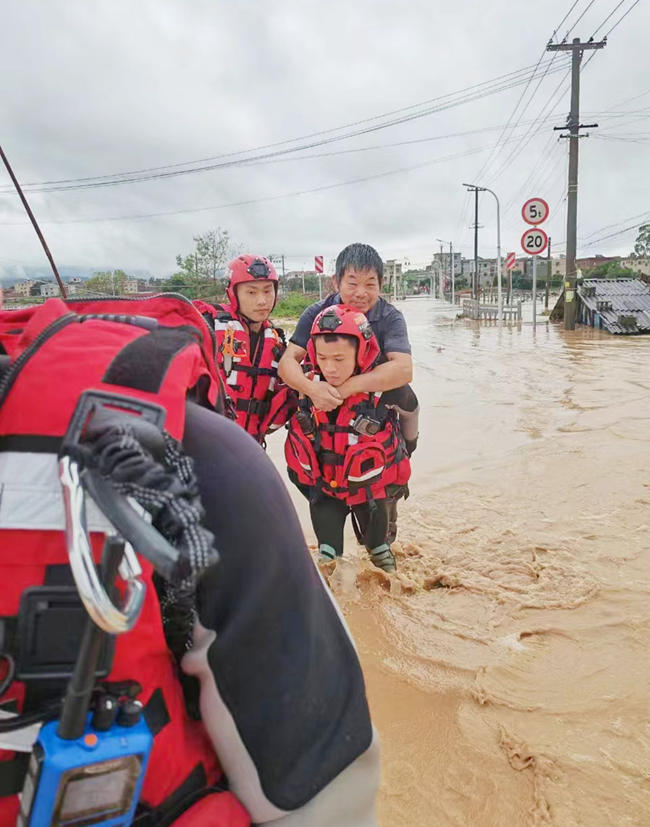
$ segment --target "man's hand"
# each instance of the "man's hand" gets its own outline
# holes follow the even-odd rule
[[[364,388],[360,387],[359,376],[352,376],[336,389],[342,400],[344,400],[353,395],[364,392]]]
[[[325,382],[320,381],[316,382],[311,381],[309,389],[307,393],[313,404],[316,409],[326,412],[333,410],[342,404],[344,397],[342,397],[337,389]]]

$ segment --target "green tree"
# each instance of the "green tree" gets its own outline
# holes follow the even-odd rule
[[[599,265],[586,271],[583,275],[586,278],[600,278],[604,279],[627,278],[634,278],[635,275],[633,271],[622,266],[619,261],[610,261]]]
[[[634,252],[637,257],[645,257],[650,256],[650,224],[646,224],[641,226],[635,243]]]
[[[215,298],[225,291],[225,279],[220,276],[226,265],[239,251],[239,247],[232,244],[228,231],[218,228],[193,237],[195,248],[193,252],[185,256],[177,255],[176,260],[179,271],[175,276],[181,277],[175,279],[176,287],[182,289],[183,293],[191,298]]]
[[[84,291],[109,295],[123,295],[125,292],[125,284],[129,277],[123,270],[115,270],[113,271],[101,271],[94,273],[92,277],[87,280],[84,285]]]

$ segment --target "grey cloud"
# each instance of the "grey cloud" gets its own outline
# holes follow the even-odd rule
[[[262,2],[155,0],[133,4],[124,0],[63,1],[25,0],[5,10],[0,39],[0,139],[23,182],[106,174],[215,156],[301,136],[427,100],[535,63],[552,31],[569,8],[569,0],[549,0],[535,8],[502,0],[462,0],[456,3],[374,0],[277,0]],[[461,183],[479,172],[488,153],[460,158],[407,173],[307,195],[224,209],[143,220],[80,224],[49,221],[172,211],[265,198],[378,174],[491,144],[500,133],[489,133],[360,153],[253,166],[106,189],[29,196],[60,264],[149,270],[157,275],[173,271],[175,255],[192,247],[192,235],[220,225],[251,250],[287,254],[289,266],[307,264],[316,252],[330,258],[351,239],[369,240],[387,257],[410,255],[411,261],[425,261],[436,247],[435,237],[451,238],[471,252],[470,215],[461,216],[465,197]],[[648,163],[646,145],[594,139],[582,142],[580,236],[650,208],[647,198]],[[650,7],[640,3],[583,74],[583,109],[598,114],[643,91],[647,82],[644,36],[650,25]],[[403,141],[505,124],[522,90],[518,88],[449,111],[327,147],[314,152]],[[565,95],[545,130],[493,181],[505,207],[539,159],[548,153],[548,163],[536,183],[558,208],[548,227],[557,241],[564,239],[562,148],[548,145],[554,123],[562,124],[569,104]],[[14,196],[2,192],[0,196],[0,263],[41,264],[43,256]],[[504,219],[504,248],[516,249],[523,229],[517,211],[521,192]],[[495,235],[493,204],[484,198],[481,217],[484,254],[493,254]],[[577,32],[587,38],[615,4],[610,0],[589,10]],[[523,119],[533,117],[550,97],[561,76],[547,77]],[[602,251],[628,252],[634,238],[630,234],[603,244]],[[624,123],[608,134],[623,136],[647,130],[647,121]],[[486,176],[487,180],[512,151],[506,147]],[[643,97],[622,111],[650,106]],[[557,161],[557,169],[544,183],[544,176]],[[614,124],[603,115],[601,128]]]

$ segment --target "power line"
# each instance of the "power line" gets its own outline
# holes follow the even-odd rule
[[[607,22],[615,13],[627,0],[620,0],[620,1],[605,19],[594,32],[592,37],[595,37],[598,32]]]
[[[291,147],[255,156],[217,163],[203,163],[242,154],[256,150],[244,150],[198,161],[152,168],[114,175],[33,183],[25,185],[26,189],[37,192],[44,191],[52,192],[120,185],[149,180],[157,180],[242,165],[257,161],[288,154],[367,134],[424,117],[510,89],[528,81],[528,66],[526,68],[474,86],[395,111],[399,113],[451,98],[452,100],[378,124],[340,135],[336,135],[296,147]],[[339,127],[307,136],[303,139],[293,139],[267,145],[258,149],[270,148],[341,130],[348,127]],[[394,113],[382,115],[356,122],[357,124],[366,123],[387,117]],[[204,164],[186,169],[179,169],[192,164]],[[534,67],[533,75],[538,70]]]
[[[525,96],[533,79],[536,70],[542,61],[547,49],[543,49],[535,70],[528,81],[510,116],[508,123],[504,129],[499,141],[504,138],[508,128],[513,119],[518,108]],[[531,96],[519,116],[515,124],[511,133],[514,132],[514,128],[520,123],[523,116],[530,105],[541,85],[544,79],[548,75],[552,62],[546,64],[546,69]],[[575,1],[554,32],[551,40],[561,28],[581,0],[575,0]],[[481,176],[488,171],[492,163],[493,153],[490,156],[483,165],[475,177],[475,180],[480,180]],[[498,156],[502,147],[499,147],[494,155],[494,161]],[[568,37],[575,25],[568,31],[566,37]],[[581,15],[577,22],[581,19]]]
[[[614,25],[604,36],[606,39],[630,13],[634,8],[641,0],[636,0],[632,5]]]
[[[78,224],[119,221],[146,219],[209,211],[261,203],[330,190],[407,172],[474,154],[490,149],[492,145],[488,145],[459,153],[427,161],[416,165],[394,169],[355,179],[294,192],[231,203],[204,207],[145,214],[139,214],[123,216],[69,219],[43,221],[44,224]],[[23,226],[25,222],[0,222],[0,226]]]
[[[575,22],[572,27],[568,34],[570,34],[573,29],[575,29],[578,24],[589,10],[593,4],[594,4],[595,0],[591,0],[587,6],[582,13]]]

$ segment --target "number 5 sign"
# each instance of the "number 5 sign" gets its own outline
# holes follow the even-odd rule
[[[540,198],[534,198],[526,201],[522,208],[522,216],[525,222],[534,226],[542,224],[548,218],[549,212],[549,207],[546,201]]]
[[[544,230],[540,228],[531,228],[524,233],[521,240],[521,245],[524,252],[533,256],[539,255],[545,251],[548,245],[548,237]]]

